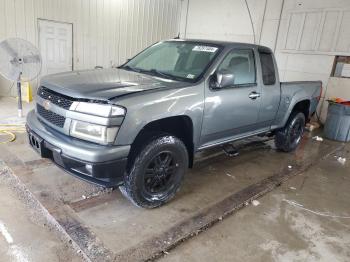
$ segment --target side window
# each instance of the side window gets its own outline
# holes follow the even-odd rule
[[[275,69],[273,61],[272,54],[271,53],[267,53],[261,52],[259,53],[261,64],[262,72],[262,76],[264,85],[274,85],[276,81],[275,73]]]
[[[251,84],[256,84],[256,75],[254,55],[253,50],[233,50],[226,56],[218,68],[218,73],[223,71],[234,74],[234,85]]]

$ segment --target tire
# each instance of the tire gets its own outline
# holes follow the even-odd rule
[[[281,129],[276,132],[275,137],[275,145],[278,150],[286,152],[290,152],[296,149],[300,142],[302,138],[304,132],[305,122],[305,116],[302,112],[294,111],[296,112],[292,112],[284,128]]]
[[[129,171],[125,173],[124,180],[124,185],[119,187],[123,195],[133,202],[136,206],[146,208],[153,208],[161,206],[171,200],[179,190],[185,173],[188,167],[188,152],[183,142],[175,136],[167,135],[161,135],[152,138],[149,142],[145,144],[136,156],[133,164]]]

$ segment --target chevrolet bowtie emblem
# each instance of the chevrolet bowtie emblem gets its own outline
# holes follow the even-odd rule
[[[49,110],[51,106],[51,102],[48,100],[44,100],[43,105],[43,107],[47,110]]]

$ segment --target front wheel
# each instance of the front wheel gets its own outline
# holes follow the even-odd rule
[[[124,185],[119,187],[124,196],[130,199],[136,206],[147,208],[154,208],[162,205],[171,200],[179,189],[188,165],[188,155],[187,150],[183,142],[176,137],[169,135],[154,137],[148,144],[146,144],[136,157],[134,163],[129,172],[126,172],[124,179]]]
[[[293,112],[289,118],[285,127],[277,131],[276,130],[275,141],[275,145],[277,149],[286,152],[290,152],[296,149],[296,148],[299,144],[302,138],[304,132],[305,122],[305,115],[301,112]]]

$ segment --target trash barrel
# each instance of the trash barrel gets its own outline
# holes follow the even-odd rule
[[[335,140],[337,141],[346,142],[350,141],[350,105],[339,103],[330,102],[328,108],[328,112],[324,128],[324,136],[329,139]]]

